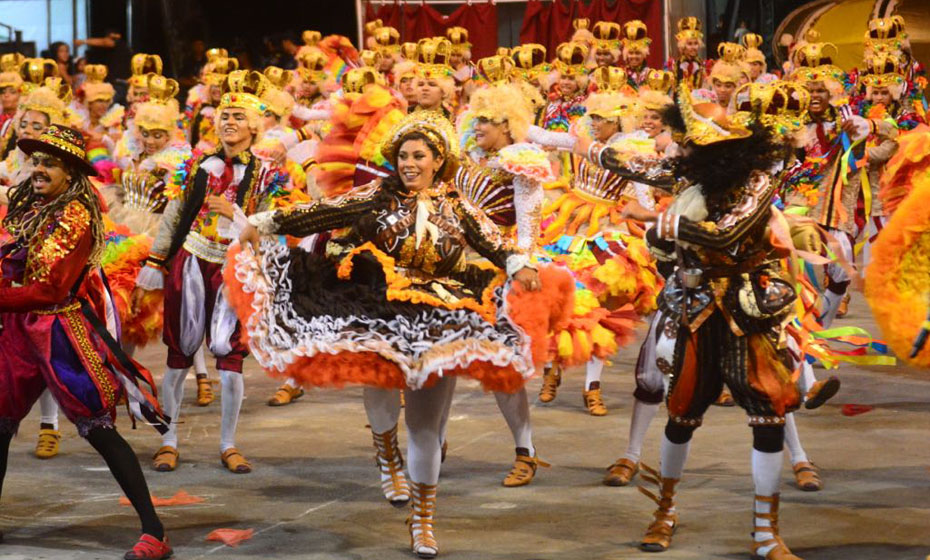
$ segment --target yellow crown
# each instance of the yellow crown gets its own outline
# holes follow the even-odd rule
[[[411,61],[415,61],[417,56],[417,43],[411,42],[405,42],[400,45],[399,52],[404,59]]]
[[[148,130],[160,130],[171,131],[176,128],[179,117],[177,102],[175,98],[179,91],[179,86],[176,81],[159,74],[149,73],[146,77],[148,96],[147,101],[139,105],[133,122],[138,128]]]
[[[733,117],[734,121],[747,124],[757,121],[778,135],[784,136],[798,132],[804,125],[803,117],[810,103],[810,92],[800,84],[783,81],[775,81],[767,84],[753,83],[742,86],[736,93],[738,111]]]
[[[718,45],[717,51],[719,59],[731,64],[743,60],[746,50],[743,46],[735,43],[727,42],[723,42]]]
[[[786,103],[783,112],[786,116],[800,117],[805,114],[810,104],[811,98],[810,91],[802,84],[791,81],[779,81],[780,84],[786,96]]]
[[[72,99],[72,93],[70,88],[60,77],[49,77],[41,85],[33,83],[34,87],[20,104],[20,110],[24,112],[29,111],[35,111],[48,115],[50,124],[67,124],[67,107]]]
[[[384,25],[381,19],[376,19],[365,23],[364,28],[366,35],[371,36],[380,28]]]
[[[7,53],[0,56],[0,72],[17,72],[25,59],[24,55],[17,53]]]
[[[209,63],[219,58],[228,58],[229,56],[227,49],[223,48],[212,48],[206,51],[206,58]]]
[[[511,51],[511,49],[506,47],[498,47],[496,50],[495,54],[498,56],[510,57]]]
[[[417,61],[417,74],[422,77],[451,77],[453,71],[450,65],[450,58],[452,46],[448,39],[441,37],[425,38],[418,40]]]
[[[143,76],[151,72],[161,74],[163,69],[162,59],[159,55],[140,53],[133,56],[131,60],[131,70],[133,75],[138,75]]]
[[[577,18],[572,21],[573,28],[577,31],[582,30],[586,30],[590,29],[590,25],[591,23],[590,19],[586,18]]]
[[[257,111],[261,116],[268,108],[267,104],[261,99],[267,89],[271,87],[264,75],[258,71],[234,70],[227,75],[223,85],[223,94],[217,111],[229,108],[239,108]]]
[[[645,23],[639,20],[632,20],[627,22],[623,26],[623,37],[622,42],[625,49],[633,51],[647,51],[651,43],[651,39],[648,36],[648,29]]]
[[[720,142],[745,138],[751,135],[750,131],[729,121],[726,109],[716,103],[710,102],[692,103],[691,90],[686,83],[682,82],[679,86],[678,102],[686,128],[684,141],[703,146]]]
[[[583,75],[587,74],[587,69],[585,65],[588,53],[588,47],[582,43],[576,42],[567,42],[559,45],[556,49],[556,66],[561,73],[573,76]]]
[[[352,69],[343,74],[342,81],[342,88],[345,94],[352,93],[361,94],[368,85],[373,84],[384,85],[384,79],[382,75],[372,68],[368,67],[357,68]]]
[[[153,103],[166,104],[175,99],[179,91],[179,85],[177,81],[159,74],[149,73],[146,77],[148,96],[148,101]]]
[[[265,77],[271,85],[280,89],[283,89],[291,83],[294,75],[292,71],[283,69],[275,66],[269,66],[263,72]]]
[[[906,79],[899,69],[902,62],[902,57],[896,53],[890,52],[876,52],[866,59],[866,71],[860,78],[861,83],[867,87],[882,87],[897,88],[904,85]]]
[[[703,26],[701,21],[697,17],[689,16],[678,20],[677,25],[678,32],[676,34],[676,39],[680,41],[688,39],[694,39],[703,40]]]
[[[647,75],[646,84],[649,89],[667,94],[671,93],[675,86],[676,81],[675,74],[669,71],[658,69],[651,69]]]
[[[506,56],[496,55],[479,59],[476,65],[480,74],[484,79],[492,84],[508,80],[513,70],[514,66],[513,60]]]
[[[314,30],[304,30],[301,35],[302,40],[305,46],[317,46],[320,41],[322,40],[322,36],[321,32]]]
[[[618,49],[621,36],[621,28],[619,24],[615,22],[611,22],[599,21],[594,25],[593,32],[595,39],[596,48],[603,50],[614,49]]]
[[[469,33],[467,29],[459,26],[451,27],[446,30],[446,38],[452,43],[452,51],[460,54],[470,50],[472,45],[469,41]]]
[[[834,55],[838,52],[836,47],[833,43],[815,42],[811,42],[800,47],[796,54],[797,65],[811,68],[823,65],[828,65],[832,64],[832,56],[826,51],[832,50]]]
[[[28,58],[23,60],[20,66],[20,76],[23,81],[22,88],[25,94],[45,82],[46,78],[55,77],[59,74],[57,63],[53,60],[49,59],[35,58]]]
[[[550,65],[546,61],[547,50],[543,45],[531,43],[515,46],[511,51],[510,56],[514,63],[513,76],[522,79],[530,81],[537,79],[540,75],[548,73],[551,69]]]
[[[591,77],[596,85],[599,92],[615,92],[620,91],[628,86],[628,77],[627,73],[623,68],[612,66],[602,67],[597,68],[592,72]]]
[[[905,31],[905,21],[903,17],[897,15],[892,17],[882,18],[874,18],[869,21],[868,26],[868,36],[873,39],[878,40],[887,40],[899,38]]]
[[[108,74],[108,70],[106,66],[101,64],[87,64],[84,71],[87,83],[100,83],[104,81]]]
[[[410,134],[416,132],[425,135],[440,153],[443,158],[456,157],[459,152],[456,132],[451,122],[440,113],[433,111],[417,111],[407,115],[394,125],[382,143],[380,149],[382,156],[394,166],[397,161],[397,153],[401,146],[402,140]]]
[[[393,54],[399,51],[400,47],[400,34],[397,29],[389,26],[382,26],[374,32],[373,37],[376,44],[376,48],[380,51]]]
[[[808,43],[799,48],[794,58],[799,67],[792,73],[790,80],[804,82],[829,81],[842,82],[844,78],[844,72],[832,63],[832,57],[827,53],[827,49],[832,49],[833,53],[837,52],[836,46],[831,43]]]
[[[328,62],[328,57],[321,49],[314,47],[306,49],[298,55],[298,62],[300,66],[312,72],[322,72],[325,68]]]
[[[746,33],[741,39],[741,43],[745,50],[743,60],[747,62],[759,62],[765,64],[765,56],[760,49],[764,41],[762,36],[754,33]]]
[[[362,66],[375,68],[377,69],[383,59],[381,52],[372,50],[365,49],[359,52],[359,59],[362,65]]]
[[[209,85],[221,86],[225,82],[226,78],[230,73],[238,70],[238,60],[234,58],[218,58],[208,64],[205,72],[204,81]]]

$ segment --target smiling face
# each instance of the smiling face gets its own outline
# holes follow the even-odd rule
[[[762,73],[764,66],[762,62],[757,61],[749,62],[750,75],[753,80],[757,79]]]
[[[505,121],[496,121],[486,117],[480,117],[476,119],[475,130],[475,140],[478,147],[486,151],[491,151],[498,150],[506,146],[510,143],[510,137],[509,124]]]
[[[420,108],[427,109],[436,109],[440,107],[443,99],[443,91],[436,79],[420,78],[417,81],[417,102]]]
[[[30,110],[23,115],[20,121],[18,135],[21,138],[38,139],[41,135],[50,125],[49,117],[44,113],[38,111]]]
[[[605,67],[613,65],[615,63],[614,56],[610,49],[597,49],[595,52],[595,61],[598,67]]]
[[[398,150],[397,167],[402,184],[411,191],[416,192],[432,186],[435,177],[443,163],[443,159],[435,154],[424,139],[414,138],[403,142]]]
[[[819,117],[825,114],[830,105],[830,101],[831,95],[823,81],[816,81],[814,82],[807,82],[805,85],[811,96],[808,112],[811,116]]]
[[[625,62],[628,68],[633,70],[637,70],[641,67],[645,60],[645,53],[639,50],[633,49],[626,51],[625,56]]]
[[[687,59],[696,59],[698,56],[700,48],[700,41],[695,38],[690,38],[685,40],[684,44],[682,46],[682,56]]]
[[[0,92],[0,108],[2,108],[2,112],[10,114],[15,112],[20,98],[19,91],[14,86],[8,86],[1,89]]]
[[[574,96],[578,89],[578,85],[574,78],[568,75],[562,75],[559,80],[558,83],[559,88],[564,97],[569,97]]]
[[[416,87],[416,79],[412,76],[407,75],[400,78],[398,89],[409,105],[416,105],[418,100],[418,93]]]
[[[234,146],[242,143],[251,138],[252,132],[249,126],[247,113],[244,109],[232,107],[222,109],[219,119],[220,124],[219,129],[220,138],[224,146]]]
[[[612,137],[620,131],[620,125],[617,119],[608,119],[601,116],[592,114],[591,117],[591,122],[595,137],[598,142],[607,142]]]
[[[168,144],[169,138],[168,131],[155,129],[151,130],[140,128],[140,134],[145,154],[145,155],[150,156],[162,150]]]
[[[109,108],[111,102],[108,100],[96,100],[88,103],[88,112],[91,118],[97,120],[104,116]]]
[[[647,109],[643,114],[641,128],[648,134],[650,138],[654,138],[660,134],[663,131],[664,127],[661,116],[658,111]]]
[[[48,199],[55,198],[69,188],[71,180],[71,172],[63,161],[56,157],[39,152],[34,152],[31,157],[32,169],[32,185],[34,192]]]
[[[727,106],[736,88],[736,84],[728,81],[722,81],[716,78],[712,79],[712,88],[718,99],[718,103],[722,106]]]

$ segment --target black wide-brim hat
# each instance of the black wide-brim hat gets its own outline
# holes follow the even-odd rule
[[[88,176],[96,176],[97,172],[87,159],[84,138],[80,132],[72,128],[56,125],[52,125],[37,139],[24,138],[17,141],[17,145],[25,154],[30,155],[34,152],[41,152],[57,157],[76,170]]]

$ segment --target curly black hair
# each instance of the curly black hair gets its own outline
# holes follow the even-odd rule
[[[707,145],[690,144],[672,162],[676,175],[692,183],[701,185],[705,196],[711,199],[723,199],[735,190],[745,186],[753,173],[759,171],[768,171],[785,158],[787,147],[778,141],[768,129],[760,124],[754,123],[749,128],[752,134],[746,138],[717,142]]]

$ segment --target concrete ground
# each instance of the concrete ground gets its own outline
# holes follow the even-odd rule
[[[741,410],[713,408],[695,438],[679,497],[681,525],[671,550],[659,556],[640,552],[636,546],[651,517],[653,505],[633,487],[609,488],[601,484],[604,468],[621,455],[626,445],[633,390],[632,365],[636,349],[630,348],[605,372],[604,385],[610,414],[600,419],[586,415],[581,403],[582,371],[569,371],[557,400],[550,405],[533,404],[534,437],[541,457],[552,463],[528,488],[507,489],[499,485],[513,458],[512,440],[492,398],[470,383],[459,383],[449,431],[450,449],[441,480],[437,526],[442,559],[748,559],[752,484],[749,468],[751,434]],[[221,468],[218,449],[219,406],[192,407],[193,377],[189,381],[183,413],[181,465],[175,473],[153,473],[148,459],[159,446],[157,434],[147,427],[132,431],[124,415],[120,420],[121,430],[137,451],[155,496],[168,497],[182,489],[207,500],[200,504],[160,509],[178,560],[244,558],[393,560],[410,558],[404,511],[392,508],[382,499],[359,389],[313,391],[292,406],[273,409],[264,404],[277,385],[249,361],[238,445],[256,467],[251,475],[232,475]],[[821,467],[826,489],[818,493],[799,492],[785,462],[781,532],[796,554],[808,560],[925,559],[930,550],[930,373],[909,368],[843,367],[841,393],[820,410],[799,413],[798,423],[808,455]],[[44,463],[32,457],[39,412],[34,410],[13,442],[0,516],[0,528],[6,533],[0,560],[80,560],[120,558],[137,537],[137,522],[131,508],[118,505],[119,490],[97,455],[65,424],[61,455]],[[216,528],[254,529],[255,537],[234,549],[204,539]],[[661,411],[648,436],[643,459],[657,465],[659,436],[664,423]],[[860,295],[844,323],[874,328]],[[164,350],[152,347],[140,354],[144,363],[161,373]],[[873,404],[873,411],[849,418],[840,412],[842,403]],[[529,386],[535,401],[539,380]]]

